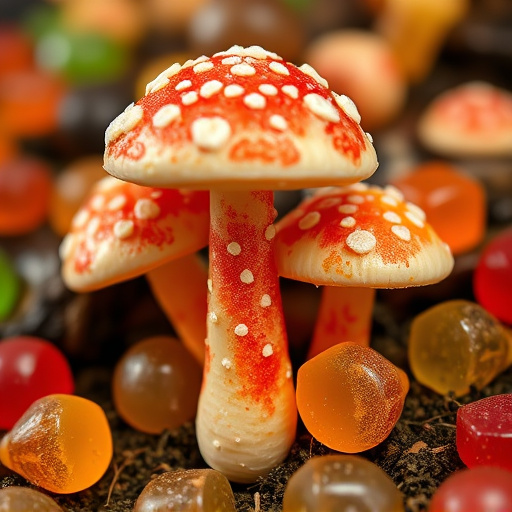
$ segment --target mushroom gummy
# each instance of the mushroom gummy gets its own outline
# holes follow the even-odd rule
[[[235,46],[226,51],[171,66],[146,87],[146,95],[128,108],[111,123],[106,132],[105,169],[116,177],[148,186],[210,189],[210,229],[207,331],[205,369],[196,422],[199,448],[206,462],[233,481],[250,482],[267,473],[286,457],[294,440],[297,414],[277,270],[274,259],[275,211],[272,191],[357,182],[372,175],[378,165],[371,140],[359,126],[357,110],[350,99],[330,92],[327,82],[308,65],[298,67],[257,46],[245,48]]]
[[[186,421],[195,418],[201,382],[201,367],[186,348],[177,339],[165,336],[158,336],[140,341],[128,349],[116,365],[112,383],[114,404],[118,413],[128,424],[143,432],[158,434],[164,430],[179,427]]]
[[[375,464],[364,458],[352,455],[330,455],[311,458],[297,471],[292,475],[287,484],[284,495],[283,504],[283,512],[337,512],[341,511],[360,512],[404,512],[403,498],[397,487],[388,475]]]
[[[209,469],[195,469],[191,470],[180,470],[168,472],[160,475],[146,485],[136,502],[133,512],[165,512],[169,511],[180,512],[235,512],[235,499],[229,482],[223,474],[215,470]]]
[[[24,487],[11,486],[0,489],[0,511],[7,512],[63,512],[63,509],[50,497],[37,490]]]
[[[492,396],[470,403],[459,408],[457,412],[456,441],[458,454],[467,467],[484,466],[495,466],[512,471],[512,393]]]
[[[387,437],[400,417],[406,395],[409,389],[409,382],[406,374],[373,349],[348,342],[331,347],[308,361],[299,368],[297,379],[297,404],[300,415],[307,429],[318,441],[335,450],[348,453],[362,452],[379,444]]]
[[[408,346],[408,354],[411,370],[419,382],[442,395],[453,391],[457,397],[468,393],[471,386],[481,389],[512,363],[512,339],[500,322],[478,304],[463,300],[453,300],[444,302],[430,308],[414,318],[411,327]]]
[[[18,473],[31,483],[54,493],[65,494],[81,491],[91,486],[101,478],[109,466],[113,452],[112,438],[110,428],[104,412],[96,403],[81,397],[70,395],[57,394],[44,397],[34,402],[0,442],[0,462],[10,469]]]

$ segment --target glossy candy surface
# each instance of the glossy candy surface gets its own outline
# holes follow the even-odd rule
[[[302,419],[307,429],[316,439],[332,449],[349,453],[361,452],[377,445],[388,436],[400,416],[409,384],[406,374],[374,350],[349,342],[344,342],[324,351],[304,364],[299,369],[297,379],[297,406]]]
[[[486,201],[484,187],[477,181],[448,163],[434,161],[420,165],[392,183],[401,190],[407,200],[421,207],[425,213],[428,220],[442,240],[448,244],[455,255],[472,249],[479,244],[484,235],[486,218]]]
[[[211,469],[195,469],[193,470],[180,470],[164,473],[148,483],[137,500],[133,512],[165,512],[169,511],[182,512],[235,512],[235,503],[233,493],[228,480],[222,473]]]
[[[334,455],[311,458],[289,479],[285,492],[283,503],[283,512],[338,512],[342,511],[359,512],[403,512],[404,508],[401,494],[389,476],[375,464],[361,457],[350,455]]]
[[[20,418],[29,406],[36,400],[47,395],[57,393],[71,394],[74,389],[74,381],[70,367],[65,357],[57,347],[45,339],[27,336],[19,336],[6,339],[0,342],[0,388],[2,392],[2,398],[0,402],[0,429],[10,429]]]
[[[484,249],[481,255],[474,274],[474,292],[477,300],[482,306],[499,319],[507,324],[512,325],[512,229],[506,229],[498,234]]]
[[[16,306],[20,293],[20,281],[11,261],[8,255],[0,249],[0,321],[1,322],[8,318]]]
[[[444,481],[435,493],[431,501],[428,512],[507,512],[512,510],[512,472],[498,468],[486,467],[462,470],[451,475],[448,479]]]
[[[202,370],[194,358],[177,339],[162,336],[145,339],[133,346],[127,351],[116,365],[113,381],[113,396],[116,409],[120,416],[133,427],[141,431],[155,434],[160,433],[165,429],[171,429],[182,425],[185,421],[193,419],[196,412],[201,382]]]
[[[37,490],[24,487],[11,486],[0,489],[0,511],[5,512],[63,512],[63,509],[50,497]]]
[[[109,466],[113,451],[111,431],[104,412],[96,403],[81,397],[70,395],[56,394],[46,396],[34,402],[6,436],[2,440],[0,446],[0,462],[10,469],[18,473],[31,483],[52,492],[64,494],[78,492],[91,486],[101,478]]]
[[[48,212],[51,187],[51,171],[43,161],[25,157],[7,161],[0,165],[0,236],[10,236],[26,234],[40,226],[45,220]]]
[[[512,471],[512,394],[502,394],[488,397],[463,406],[457,411],[456,445],[460,458],[470,468],[477,466],[495,466]]]
[[[441,394],[452,392],[459,396],[469,392],[471,386],[481,389],[508,366],[511,355],[510,340],[505,330],[497,320],[478,304],[463,300],[454,300],[441,303],[425,311],[413,319],[409,340],[408,353],[411,370],[419,382]]]

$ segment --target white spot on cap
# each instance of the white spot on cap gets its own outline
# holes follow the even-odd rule
[[[218,441],[220,440],[214,439],[212,442],[213,446],[218,450],[220,450],[221,446],[220,442]]]
[[[200,96],[204,98],[209,98],[214,95],[218,93],[222,88],[223,86],[222,82],[221,82],[217,80],[213,80],[206,82],[201,86],[200,91]]]
[[[365,132],[365,134],[370,143],[374,144],[373,143],[373,139],[372,135],[368,132]]]
[[[239,324],[235,327],[234,331],[237,336],[244,336],[248,334],[248,327],[244,324]]]
[[[401,217],[396,213],[391,211],[387,211],[383,214],[383,218],[391,223],[400,224],[402,221]]]
[[[320,209],[327,209],[337,205],[341,202],[341,198],[334,197],[330,197],[322,200],[316,204],[316,207]]]
[[[303,73],[311,77],[318,83],[323,86],[323,87],[328,88],[328,83],[326,79],[320,76],[316,70],[311,66],[308,64],[304,64],[299,67],[299,68]]]
[[[192,83],[190,80],[182,80],[175,86],[175,90],[178,91],[184,90],[190,87],[191,87]]]
[[[272,303],[272,301],[270,295],[266,294],[263,294],[260,300],[260,305],[263,307],[269,307]]]
[[[274,85],[270,84],[261,84],[258,89],[263,94],[269,96],[273,96],[277,95],[278,91],[278,90]]]
[[[275,237],[276,233],[276,229],[274,224],[270,224],[265,230],[265,238],[269,241],[273,239]]]
[[[358,254],[364,254],[369,252],[375,248],[376,244],[376,239],[374,235],[368,231],[364,230],[356,230],[347,236],[346,242],[348,247]]]
[[[177,119],[181,116],[181,110],[179,106],[173,104],[169,104],[160,108],[154,115],[152,119],[153,126],[157,128],[163,128],[169,125],[173,121]]]
[[[246,48],[238,45],[234,45],[226,51],[219,52],[213,55],[214,57],[228,55],[234,55],[242,57],[253,57],[257,59],[262,60],[266,59],[267,57],[281,60],[281,57],[274,53],[266,50],[259,46],[254,45]]]
[[[313,227],[318,224],[321,218],[321,214],[317,211],[311,211],[313,212],[309,212],[300,219],[298,223],[299,228],[303,230],[307,230]]]
[[[127,197],[123,194],[118,194],[109,201],[107,205],[107,209],[111,211],[115,211],[119,210],[125,206],[127,202]]]
[[[356,221],[354,217],[348,216],[347,216],[340,221],[340,226],[346,228],[351,228],[355,226],[356,225]]]
[[[398,201],[393,197],[389,195],[385,194],[381,196],[380,201],[391,206],[396,206],[398,205]]]
[[[299,94],[298,88],[296,86],[292,85],[283,85],[281,89],[283,93],[292,98],[293,99],[297,99]]]
[[[266,98],[260,94],[256,93],[251,93],[247,95],[246,95],[243,100],[245,105],[252,109],[261,109],[265,108],[266,104]]]
[[[207,287],[209,292],[211,293],[213,288],[212,280],[211,279],[207,279]]]
[[[391,230],[396,236],[402,240],[406,241],[410,241],[411,238],[411,234],[408,228],[402,225],[393,225],[391,229]]]
[[[228,253],[235,256],[240,254],[241,253],[241,249],[240,245],[236,242],[232,242],[228,244],[227,249]]]
[[[146,89],[146,95],[150,93],[155,92],[165,86],[169,83],[169,79],[176,74],[181,70],[181,66],[179,63],[175,63],[171,66],[165,70],[161,73],[151,82],[147,84]]]
[[[139,219],[144,220],[154,219],[158,217],[160,213],[160,207],[153,201],[150,199],[142,198],[138,199],[134,207],[134,211],[135,217]]]
[[[196,73],[200,73],[205,72],[211,70],[214,66],[214,64],[210,61],[204,61],[194,65],[193,70]]]
[[[82,228],[85,225],[89,218],[89,214],[88,210],[84,209],[80,209],[74,217],[73,216],[72,223],[72,227],[76,229]]]
[[[103,195],[97,194],[91,198],[90,202],[90,206],[93,210],[98,211],[102,210],[105,204],[105,198]]]
[[[262,350],[262,354],[264,357],[268,357],[272,355],[273,353],[273,348],[271,344],[269,343],[265,345]]]
[[[338,211],[341,213],[346,214],[353,214],[358,210],[358,206],[354,204],[343,204],[338,207]]]
[[[250,284],[254,282],[254,277],[252,272],[248,269],[244,269],[241,273],[240,275],[240,279],[243,283],[248,284]]]
[[[393,197],[399,201],[403,201],[404,197],[401,191],[397,188],[391,185],[387,185],[384,189],[384,192],[389,195]]]
[[[186,61],[183,65],[183,68],[186,68],[194,66],[197,64],[204,62],[209,60],[208,56],[202,55],[200,56],[194,60],[190,59]]]
[[[215,324],[218,323],[218,318],[216,313],[212,311],[208,313],[208,319],[209,319],[211,323]]]
[[[162,197],[163,193],[161,190],[154,190],[150,195],[152,199],[157,199],[161,197]]]
[[[242,62],[242,60],[240,56],[232,56],[224,58],[221,62],[225,65],[233,65],[238,64]]]
[[[339,122],[340,118],[338,110],[334,106],[333,104],[323,97],[315,93],[311,93],[304,96],[304,102],[309,110],[320,118],[326,121],[331,122]]]
[[[97,217],[93,217],[89,222],[86,228],[86,232],[89,237],[93,237],[97,232],[100,226],[100,219]]]
[[[229,370],[232,366],[232,361],[225,357],[221,360],[221,365],[225,368]]]
[[[190,91],[182,96],[181,99],[183,104],[186,105],[190,105],[198,101],[198,95],[196,91]]]
[[[129,220],[119,220],[114,224],[113,231],[114,235],[119,239],[124,239],[129,237],[133,234],[134,230],[134,225],[133,221]]]
[[[288,68],[283,64],[279,62],[272,61],[269,65],[269,69],[275,73],[282,75],[288,76],[290,74]]]
[[[229,124],[224,118],[218,117],[213,117],[209,118],[199,118],[194,121],[191,126],[192,138],[195,144],[200,148],[204,150],[214,151],[220,149],[227,142],[231,135],[231,128]]]
[[[365,199],[364,196],[357,194],[352,194],[348,196],[347,197],[347,201],[350,203],[358,205],[364,203]]]
[[[237,84],[231,84],[227,86],[226,86],[224,90],[224,95],[229,98],[237,97],[242,95],[245,91],[244,87],[241,86]]]
[[[243,63],[233,65],[230,69],[230,71],[233,75],[240,76],[252,76],[256,74],[256,69],[252,66],[249,64],[242,62]]]
[[[422,221],[426,221],[426,215],[425,213],[420,207],[413,203],[407,201],[406,206],[407,210],[414,214],[415,216],[419,217]]]
[[[276,114],[275,114],[270,117],[269,122],[269,123],[271,127],[280,131],[285,131],[288,127],[288,123],[284,117],[280,115]]]
[[[410,211],[405,211],[405,215],[408,220],[415,225],[420,228],[423,228],[425,225],[424,221],[414,213]]]
[[[128,132],[134,128],[143,118],[143,108],[139,105],[134,105],[133,103],[127,107],[123,113],[122,113],[113,120],[108,127],[105,133],[105,139],[106,143],[116,139],[121,135]]]
[[[333,92],[336,103],[339,107],[352,119],[359,124],[361,121],[361,117],[355,104],[348,96],[344,95],[338,95]]]

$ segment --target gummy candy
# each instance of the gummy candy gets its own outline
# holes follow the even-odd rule
[[[28,407],[36,400],[49,394],[58,393],[72,394],[74,387],[74,382],[72,373],[66,358],[58,348],[51,343],[43,339],[29,336],[20,336],[1,340],[0,345],[0,388],[2,392],[2,399],[0,403],[0,429],[10,429],[20,418]]]
[[[389,476],[375,464],[361,457],[352,455],[329,455],[310,459],[297,471],[290,478],[285,490],[283,504],[283,512],[336,512],[340,511],[361,512],[403,512],[404,508],[401,494]]]
[[[178,427],[195,416],[201,383],[202,371],[198,363],[183,345],[176,339],[164,336],[145,339],[133,346],[125,353],[116,366],[113,379],[113,398],[116,409],[120,416],[129,424],[140,431],[157,434],[164,430]]]
[[[461,470],[453,474],[444,481],[435,493],[431,501],[428,512],[506,512],[512,510],[512,472],[507,471],[500,468],[486,467],[477,467],[477,468]]]
[[[512,394],[502,394],[488,397],[463,406],[457,410],[456,442],[459,455],[461,459],[468,467],[481,466],[497,466],[512,471]]]
[[[486,200],[484,187],[477,181],[450,164],[440,161],[432,161],[418,166],[408,173],[393,182],[394,186],[401,190],[407,200],[419,206],[424,211],[429,222],[442,240],[448,244],[454,254],[459,254],[474,248],[480,243],[485,232],[486,216]]]
[[[104,412],[97,404],[87,399],[73,395],[55,394],[41,398],[33,403],[9,432],[3,438],[0,445],[0,462],[10,469],[18,473],[31,483],[52,492],[65,494],[81,491],[91,486],[101,478],[109,466],[113,451],[111,431]]]
[[[506,229],[493,238],[482,252],[474,274],[474,291],[477,301],[486,309],[502,321],[512,325],[512,229]]]
[[[350,453],[360,452],[372,448],[384,440],[389,434],[399,418],[409,386],[407,375],[373,349],[350,342],[344,342],[328,349],[308,361],[299,368],[297,379],[297,404],[300,415],[307,429],[318,441],[335,450]]]
[[[194,469],[192,470],[180,470],[164,473],[148,483],[137,500],[133,512],[164,512],[168,511],[183,512],[235,512],[234,496],[230,485],[226,477],[221,473],[212,469]]]
[[[0,489],[0,510],[7,512],[27,512],[31,511],[38,512],[63,512],[63,510],[53,499],[39,491],[25,487],[11,486]]]
[[[51,174],[47,165],[42,161],[36,159],[23,157],[0,164],[0,236],[25,234],[37,228],[45,221],[48,211],[51,186]]]
[[[16,306],[20,293],[20,281],[8,255],[0,249],[0,318],[0,322],[8,318]]]
[[[478,304],[463,300],[454,300],[441,303],[423,312],[413,319],[409,340],[408,355],[411,369],[417,380],[424,385],[441,394],[452,392],[458,397],[469,392],[471,386],[481,389],[508,366],[512,351],[510,347],[510,338],[505,330],[497,320]]]

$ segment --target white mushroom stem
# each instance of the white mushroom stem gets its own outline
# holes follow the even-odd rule
[[[211,191],[210,269],[206,356],[203,385],[196,422],[199,447],[206,462],[235,482],[248,483],[267,473],[285,458],[295,437],[296,421],[296,407],[278,279],[273,250],[274,224],[273,192],[229,192]]]
[[[307,358],[309,359],[317,355],[321,352],[339,343],[350,341],[368,347],[370,343],[372,313],[375,299],[375,289],[333,286],[325,286],[322,291],[322,296],[312,341],[309,349]]]
[[[146,276],[155,298],[175,329],[178,336],[190,352],[201,365],[204,363],[204,344],[206,336],[207,288],[206,289],[207,273],[206,266],[197,254],[191,254],[160,266],[148,272]]]

